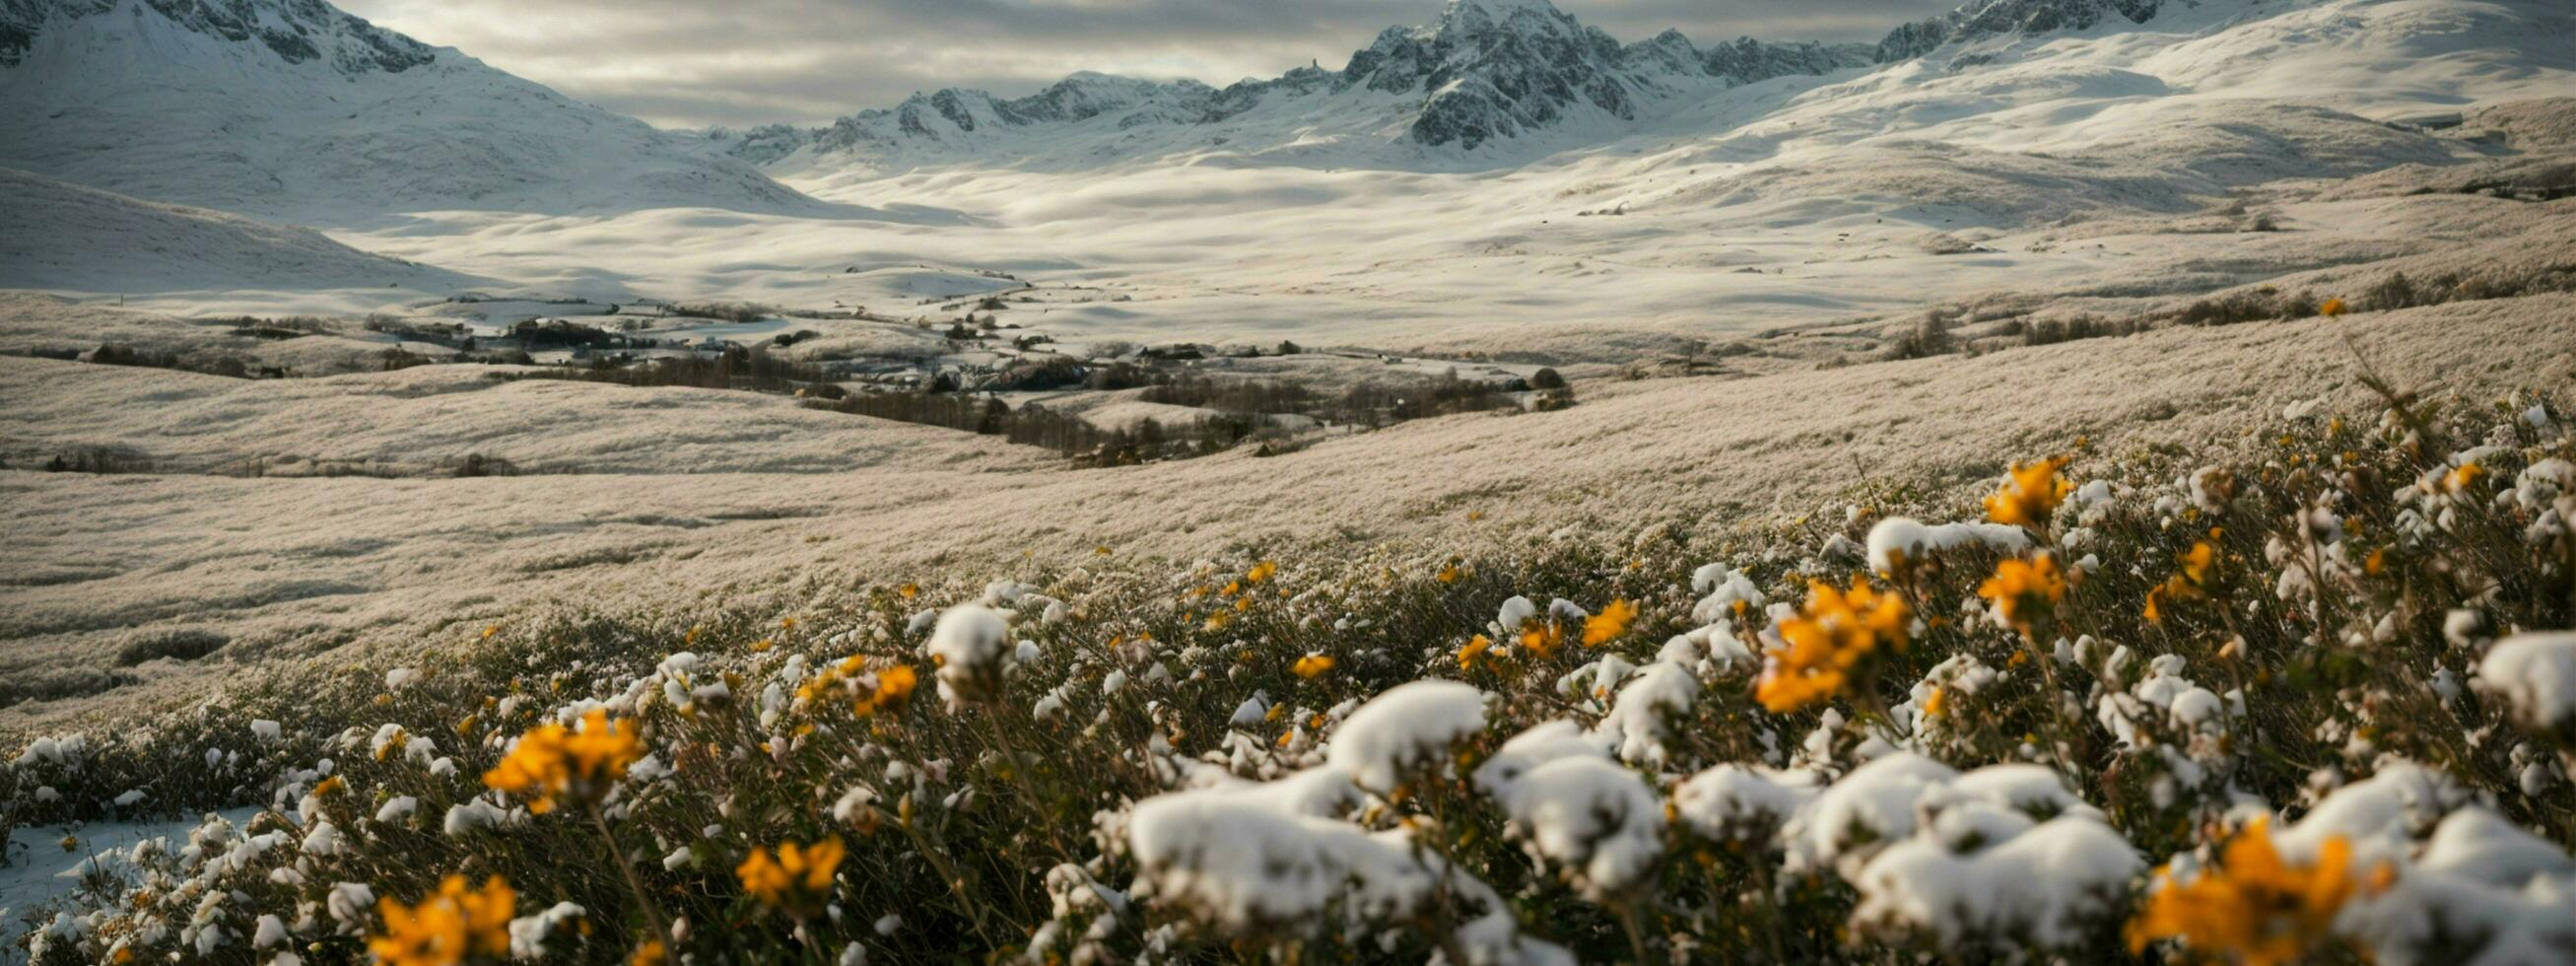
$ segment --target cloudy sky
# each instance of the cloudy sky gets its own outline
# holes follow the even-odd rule
[[[915,91],[948,86],[982,87],[1004,95],[1025,94],[1078,69],[1223,84],[1318,61],[1333,69],[1387,26],[1435,20],[1446,0],[641,0],[337,0],[346,10],[434,45],[454,46],[495,66],[665,126],[746,125],[777,121],[815,124],[865,107],[888,106]],[[1748,34],[1769,39],[1874,40],[1893,25],[1955,6],[1958,0],[1556,0],[1562,9],[1627,41],[1677,27],[1702,44]]]

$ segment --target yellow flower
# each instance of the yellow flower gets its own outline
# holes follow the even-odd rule
[[[1464,572],[1457,563],[1453,562],[1444,566],[1436,575],[1436,580],[1443,584],[1452,584],[1463,578]]]
[[[1770,652],[1772,660],[1755,687],[1757,700],[1774,713],[1786,713],[1828,699],[1841,691],[1856,667],[1882,647],[1901,649],[1907,644],[1909,610],[1895,594],[1876,592],[1857,574],[1848,592],[1820,581],[1811,584],[1809,597],[1798,617],[1783,621],[1778,628],[1785,645]]]
[[[1292,671],[1301,678],[1310,680],[1331,670],[1335,665],[1335,659],[1329,656],[1320,654],[1310,654],[1301,658],[1293,664]]]
[[[2347,304],[2337,296],[2326,300],[2319,307],[2320,314],[2327,317],[2334,317],[2342,315],[2349,311]]]
[[[1489,663],[1493,660],[1490,655],[1492,641],[1485,635],[1479,633],[1459,649],[1457,657],[1461,669],[1471,669],[1480,663]]]
[[[1946,706],[1946,689],[1939,687],[1934,687],[1925,698],[1922,707],[1923,714],[1927,717],[1939,717]]]
[[[897,588],[897,593],[902,599],[909,601],[915,598],[920,592],[919,585],[912,583],[906,583]]]
[[[2165,608],[2177,601],[2203,598],[2214,575],[2218,558],[2215,546],[2207,540],[2199,541],[2179,559],[2180,571],[2149,591],[2143,613],[2144,618],[2152,623],[2162,623]],[[2214,540],[2222,532],[2214,527],[2211,533]]]
[[[1265,560],[1260,562],[1250,569],[1244,578],[1246,582],[1256,584],[1264,582],[1271,578],[1278,569],[1278,565],[1273,561]]]
[[[2035,619],[2050,613],[2066,592],[2066,584],[2051,554],[2043,551],[2030,560],[2015,558],[2002,561],[1993,575],[1978,588],[1979,595],[1993,601],[2008,624],[2027,633]]]
[[[2195,950],[2229,955],[2247,966],[2274,966],[2299,960],[2326,939],[2339,910],[2362,886],[2350,870],[2351,844],[2340,835],[2325,840],[2314,863],[2297,868],[2281,860],[2264,821],[2259,819],[2223,846],[2219,863],[2183,884],[2162,873],[2143,911],[2129,924],[2128,939],[2133,952],[2142,952],[2151,941],[2177,938]],[[2383,879],[2390,871],[2383,866],[2376,875]]]
[[[2467,462],[2452,470],[2445,476],[2444,487],[2448,492],[2459,493],[2473,485],[2486,474],[2482,467],[2474,462]]]
[[[343,777],[336,774],[328,777],[316,784],[311,793],[313,797],[320,798],[344,790],[346,783]]]
[[[782,842],[773,850],[755,848],[736,870],[745,891],[764,904],[798,913],[830,893],[835,872],[844,856],[844,846],[838,837],[828,837],[806,847],[791,841]]]
[[[501,958],[510,951],[508,926],[515,908],[516,894],[502,877],[492,876],[480,889],[469,889],[463,875],[448,875],[435,893],[410,908],[385,897],[377,902],[384,929],[369,938],[368,949],[378,962],[392,966],[449,966],[473,957]]]
[[[1601,613],[1585,619],[1582,631],[1582,643],[1586,646],[1599,646],[1625,633],[1637,614],[1635,605],[1624,599],[1616,599],[1606,606]]]
[[[877,673],[877,687],[872,693],[859,699],[854,706],[854,712],[864,717],[882,710],[899,710],[918,685],[918,673],[908,665],[896,665]]]
[[[2182,570],[2181,575],[2194,586],[2205,587],[2214,573],[2217,558],[2215,546],[2207,540],[2195,542],[2194,546],[2181,557]],[[2214,528],[2211,532],[2214,539],[2221,531]]]
[[[1984,499],[1984,506],[1991,520],[1999,523],[2036,528],[2043,527],[2055,509],[2071,490],[2071,484],[2060,477],[2059,472],[2068,461],[2064,456],[2014,465],[2006,482],[1997,492]]]
[[[664,966],[668,957],[667,948],[663,941],[657,938],[648,938],[640,943],[634,951],[629,962],[629,966]]]
[[[500,764],[483,775],[486,786],[529,799],[529,812],[542,815],[554,809],[560,797],[588,801],[604,796],[630,765],[644,756],[632,725],[610,720],[604,710],[593,709],[585,716],[578,732],[553,722],[526,732]]]
[[[1563,632],[1553,621],[1532,618],[1525,621],[1519,636],[1519,647],[1543,658],[1550,657],[1563,645]]]

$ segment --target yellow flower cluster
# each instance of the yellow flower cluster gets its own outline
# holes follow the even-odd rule
[[[806,910],[830,892],[834,875],[845,854],[843,843],[836,837],[828,837],[811,845],[801,846],[792,841],[781,842],[774,850],[755,847],[736,870],[745,891],[763,904],[797,913]]]
[[[1320,654],[1309,654],[1296,661],[1292,668],[1293,673],[1302,679],[1310,680],[1330,671],[1337,663],[1331,656]]]
[[[2145,620],[2160,624],[2164,617],[2164,609],[2179,600],[2197,599],[2206,596],[2206,590],[2215,574],[2218,557],[2215,546],[2208,540],[2196,541],[2193,547],[2181,557],[2179,571],[2148,593],[2143,613]],[[2213,540],[2221,534],[2215,527],[2210,533]]]
[[[1624,599],[1618,599],[1605,606],[1601,613],[1589,617],[1584,621],[1581,641],[1586,647],[1602,645],[1624,634],[1639,612],[1634,604]]]
[[[1997,523],[2034,528],[2044,527],[2049,518],[2071,490],[2071,485],[2058,473],[2068,461],[2064,456],[2013,465],[2006,482],[1997,492],[1985,498],[1983,504],[1990,519]]]
[[[2002,561],[1992,576],[1982,583],[1978,590],[1980,596],[1993,601],[2007,623],[2027,634],[2035,620],[2049,614],[2066,593],[2067,585],[2052,555],[2042,551],[2030,559],[2013,558]]]
[[[604,710],[595,709],[586,714],[578,731],[551,722],[525,733],[502,762],[483,776],[486,786],[528,799],[529,812],[542,815],[554,809],[560,799],[591,801],[603,796],[644,752],[631,724],[610,720]]]
[[[918,684],[918,673],[909,665],[895,665],[877,673],[877,687],[869,694],[854,701],[854,712],[862,716],[870,715],[881,711],[898,710],[906,703]]]
[[[510,952],[508,926],[515,908],[516,894],[501,876],[492,876],[480,889],[469,889],[463,875],[448,875],[437,892],[408,907],[387,898],[379,900],[378,909],[384,925],[381,932],[369,938],[368,947],[377,962],[391,966],[451,966],[472,957],[501,958]]]
[[[858,680],[865,670],[865,658],[855,655],[827,666],[797,688],[796,697],[800,703],[811,705],[829,696],[835,689],[854,693],[852,708],[856,715],[863,717],[878,713],[900,710],[918,686],[918,672],[908,665],[894,665],[876,672],[873,688],[862,688]]]
[[[2178,938],[2197,951],[2228,954],[2246,966],[2274,966],[2299,960],[2326,938],[2339,910],[2362,886],[2350,869],[2350,843],[2339,835],[2325,840],[2314,863],[2298,868],[2281,860],[2264,821],[2258,820],[2224,846],[2218,866],[2207,869],[2187,884],[2162,874],[2142,913],[2129,925],[2128,938],[2133,951],[2143,951],[2151,941]],[[2375,875],[2382,885],[2390,870],[2383,866]]]
[[[1491,639],[1485,635],[1479,634],[1474,636],[1458,650],[1457,659],[1462,670],[1471,670],[1482,664],[1491,664],[1494,660],[1491,651],[1493,645]]]
[[[1564,643],[1564,632],[1552,620],[1532,618],[1524,622],[1519,635],[1519,647],[1542,658],[1551,657]]]
[[[1902,649],[1907,642],[1910,613],[1905,603],[1894,594],[1875,591],[1858,575],[1847,592],[1822,581],[1811,583],[1810,594],[1799,616],[1782,622],[1778,628],[1785,645],[1770,652],[1774,660],[1756,685],[1756,699],[1773,713],[1787,713],[1830,698],[1842,690],[1856,666],[1882,648]]]

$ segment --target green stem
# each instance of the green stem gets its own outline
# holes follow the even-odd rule
[[[667,940],[670,934],[667,923],[658,907],[624,854],[604,817],[604,813],[596,802],[588,803],[587,812],[630,890],[634,894],[644,913],[648,924],[657,940]]]

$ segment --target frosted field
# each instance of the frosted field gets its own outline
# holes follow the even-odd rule
[[[280,657],[324,654],[357,641],[396,647],[424,629],[483,621],[545,599],[609,608],[793,596],[798,586],[1028,561],[1077,565],[1099,548],[1186,560],[1225,547],[1509,545],[1586,521],[1826,512],[1856,479],[1978,481],[2000,467],[1963,456],[2087,437],[2111,452],[2162,442],[2223,443],[2246,415],[2319,399],[2359,404],[2348,335],[2389,378],[2478,397],[2576,379],[2576,344],[2565,337],[2576,297],[2551,295],[2298,322],[2166,331],[1999,353],[1727,379],[1585,381],[1581,403],[1562,413],[1422,420],[1265,460],[1242,452],[1135,468],[1068,471],[1048,452],[939,429],[800,410],[789,401],[750,393],[492,381],[435,367],[276,384],[6,358],[0,450],[31,455],[83,443],[120,445],[176,463],[217,463],[251,456],[397,463],[482,453],[550,474],[486,479],[245,479],[188,475],[116,476],[0,471],[12,540],[1,553],[12,673],[120,672],[137,680],[111,694],[144,701],[162,684],[192,688]],[[129,641],[185,630],[225,636],[224,662],[112,664]],[[0,711],[0,720],[28,723],[98,710],[86,702],[29,702]]]
[[[1626,962],[2576,963],[2576,583],[2576,12],[2562,0],[2170,0],[2142,24],[2074,0],[1971,5],[2024,22],[1886,62],[1738,83],[1710,69],[1621,74],[1634,119],[1586,101],[1472,148],[1408,134],[1444,93],[1319,86],[1206,116],[1100,113],[903,136],[883,112],[764,156],[737,132],[665,132],[301,0],[199,6],[0,0],[0,101],[0,963],[401,961],[600,961],[1025,962],[1416,961],[1452,966]],[[1553,71],[1600,51],[1546,0],[1457,0],[1437,24]],[[951,394],[809,402],[941,376],[1017,407],[1009,437],[853,414],[873,401],[950,415]],[[1118,458],[1029,407],[1110,430],[1265,429]],[[1239,395],[1365,401],[1243,416],[1198,378],[1280,380]],[[1439,378],[1487,411],[1379,424]],[[643,339],[659,365],[555,379]],[[1745,45],[1759,55],[1863,64],[1856,51]],[[1086,74],[1067,99],[1160,86]]]
[[[1576,150],[1544,138],[1433,164],[1348,129],[1138,148],[1106,128],[1003,167],[919,157],[892,171],[799,154],[772,172],[837,207],[824,216],[689,208],[555,215],[435,210],[387,219],[300,208],[342,245],[201,210],[148,205],[31,176],[0,208],[21,219],[83,212],[20,283],[57,294],[0,297],[0,348],[65,353],[111,340],[166,353],[226,352],[323,378],[260,382],[29,359],[0,359],[0,458],[25,468],[67,451],[108,453],[165,475],[67,478],[9,470],[7,663],[138,696],[280,654],[319,654],[552,599],[630,601],[765,594],[818,567],[886,577],[943,561],[1074,557],[1098,547],[1177,557],[1271,542],[1503,540],[1580,515],[1809,511],[1840,489],[1823,468],[1965,479],[1994,468],[1956,462],[2025,435],[2186,440],[2210,417],[2350,390],[2351,357],[2325,322],[2166,332],[1965,358],[1875,363],[1932,306],[1951,311],[1963,347],[2018,346],[2017,327],[2074,319],[2170,318],[2196,301],[2277,292],[2352,297],[2401,273],[2546,289],[2576,234],[2569,208],[2467,189],[2555,183],[2576,156],[2576,102],[2530,98],[2567,91],[2576,56],[2542,4],[2342,0],[2284,7],[2214,2],[2139,26],[1986,43],[1989,63],[1924,63],[1751,84],[1654,114],[1640,129]],[[1239,453],[1142,469],[1068,473],[1046,452],[938,429],[820,413],[757,394],[490,380],[480,366],[366,373],[388,346],[443,359],[449,350],[355,329],[268,343],[186,319],[232,312],[378,313],[492,330],[524,316],[581,314],[641,296],[770,303],[795,313],[871,315],[654,327],[656,337],[755,339],[811,328],[789,357],[913,359],[946,351],[929,331],[989,292],[1012,298],[1000,319],[1076,346],[1109,341],[1339,345],[1449,359],[1481,355],[1565,367],[1583,400],[1567,414],[1436,419],[1268,460]],[[2342,326],[2382,340],[2371,360],[2464,393],[2548,385],[2569,375],[2564,297],[2538,295],[2370,315]],[[226,664],[114,666],[120,648],[176,631],[217,634]],[[1190,415],[1121,394],[1033,396],[1107,426]],[[476,480],[238,479],[241,474],[440,473],[476,455],[533,475]],[[1236,368],[1341,384],[1367,367],[1315,357]],[[1685,354],[1721,380],[1620,382],[1610,376],[1670,374]],[[0,718],[79,714],[80,702],[28,702]],[[433,303],[458,276],[500,300]],[[166,232],[172,244],[119,247],[135,231]],[[111,276],[138,289],[102,306]]]
[[[208,674],[206,666],[113,668],[112,655],[137,636],[194,630],[228,639],[237,665],[482,618],[535,598],[766,594],[779,575],[835,566],[872,573],[1102,546],[1187,558],[1214,548],[1278,541],[1499,539],[1572,513],[1806,512],[1838,488],[1810,471],[1862,465],[1881,478],[1975,468],[1937,454],[1979,453],[2032,430],[2057,437],[2189,439],[2193,414],[2269,408],[2351,385],[2349,351],[2316,322],[2133,337],[1911,363],[1878,362],[1930,309],[1980,352],[2018,345],[2021,326],[2092,319],[2170,319],[2200,299],[2353,296],[2400,273],[2547,291],[2576,239],[2570,202],[2511,197],[2558,184],[2576,161],[2576,47],[2563,11],[2535,0],[2212,1],[2143,24],[1988,39],[1937,56],[1821,77],[1783,77],[1651,106],[1624,128],[1574,127],[1446,156],[1386,141],[1384,131],[1330,118],[1255,114],[1224,143],[1200,133],[1132,135],[1102,120],[983,157],[797,155],[767,172],[823,203],[778,202],[729,161],[698,171],[673,139],[615,125],[597,149],[636,153],[647,202],[679,182],[750,192],[736,210],[636,204],[575,212],[423,209],[386,215],[345,192],[244,191],[222,173],[85,164],[42,145],[10,145],[98,182],[318,225],[321,235],[14,174],[0,210],[12,225],[63,224],[10,262],[8,282],[43,294],[0,297],[0,347],[14,354],[86,350],[108,340],[154,351],[239,353],[261,365],[328,377],[278,382],[0,358],[11,666],[150,687]],[[490,329],[642,298],[769,303],[791,315],[752,323],[683,324],[650,335],[754,339],[805,329],[788,357],[918,359],[977,295],[1006,294],[1016,330],[1078,347],[1110,341],[1275,344],[1418,354],[1417,369],[1495,356],[1525,370],[1550,363],[1578,380],[1573,412],[1411,424],[1276,459],[1237,454],[1131,471],[1067,473],[1043,452],[951,432],[797,409],[790,399],[705,391],[491,380],[479,368],[369,373],[387,347],[441,359],[448,350],[352,328],[273,343],[227,334],[204,318],[230,313],[380,314]],[[2354,319],[2387,343],[2374,363],[2439,377],[2440,389],[2473,394],[2564,379],[2562,296],[2487,299]],[[11,110],[107,111],[125,41],[66,31],[13,75]],[[496,72],[457,68],[461,91],[502,93],[533,113],[499,120],[515,148],[554,165],[526,128],[579,107]],[[1068,393],[1047,400],[1107,425],[1188,416],[1117,394]],[[414,476],[497,458],[534,476],[488,480],[241,479],[361,470]],[[19,471],[67,451],[100,452],[162,472],[134,477],[56,477]],[[317,127],[313,152],[377,150],[400,140],[363,111]],[[81,710],[77,702],[19,704],[0,716],[44,718]],[[1618,380],[1678,373],[1684,356],[1721,381]],[[1360,377],[1353,364],[1308,370],[1329,385]],[[493,209],[569,210],[491,195]],[[293,107],[285,80],[262,110]]]

